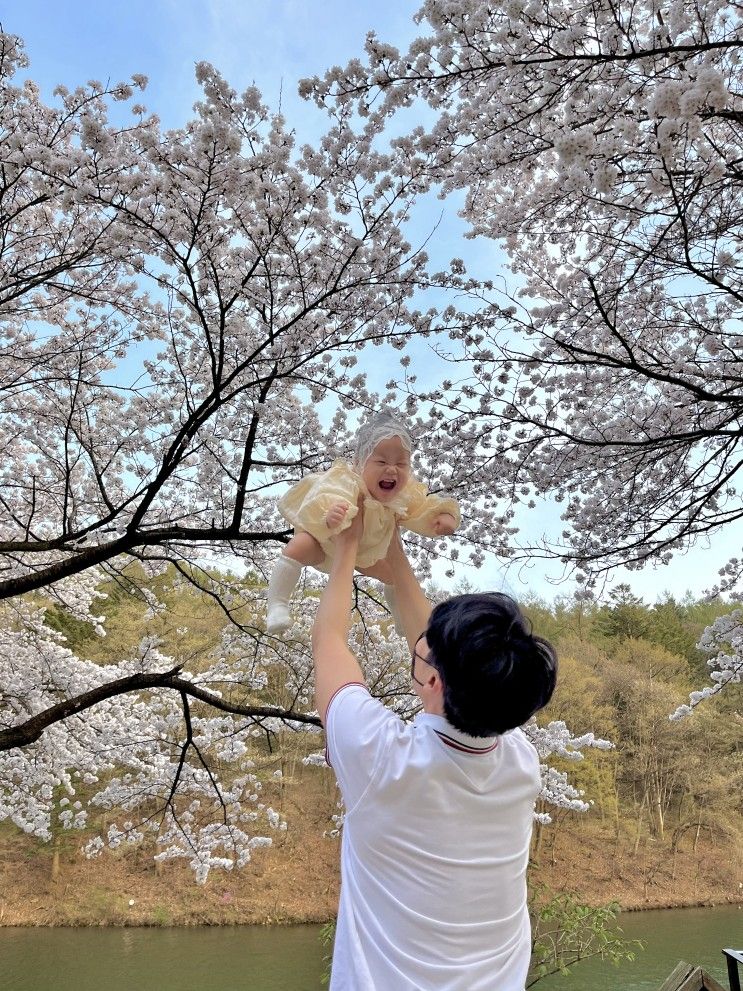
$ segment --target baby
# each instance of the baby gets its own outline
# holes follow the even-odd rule
[[[408,430],[390,411],[381,411],[359,428],[353,465],[339,459],[324,473],[308,475],[290,489],[279,501],[280,512],[296,529],[273,570],[268,587],[267,631],[272,634],[282,633],[291,624],[289,601],[304,565],[327,571],[334,552],[333,536],[348,527],[358,511],[359,496],[364,500],[364,526],[356,562],[358,571],[381,579],[385,584],[384,592],[399,631],[390,572],[383,563],[397,522],[407,529],[425,536],[452,535],[462,519],[456,501],[428,494],[425,485],[411,477],[410,459],[412,444]]]

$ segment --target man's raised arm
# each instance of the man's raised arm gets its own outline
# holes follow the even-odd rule
[[[432,606],[425,594],[415,574],[403,548],[398,527],[396,528],[385,560],[389,566],[394,577],[395,598],[397,611],[404,628],[407,641],[412,651],[420,636],[426,631],[432,610]]]
[[[364,683],[364,677],[357,660],[348,647],[348,636],[350,625],[350,611],[353,576],[358,546],[363,526],[363,512],[361,508],[349,527],[335,537],[335,551],[331,566],[330,577],[321,597],[312,631],[312,644],[315,678],[315,701],[317,710],[324,724],[329,702],[338,689],[349,683]]]

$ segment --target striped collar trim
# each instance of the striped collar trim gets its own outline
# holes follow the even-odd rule
[[[437,736],[448,746],[461,752],[472,754],[484,754],[492,752],[497,748],[498,744],[497,740],[485,746],[474,747],[466,745],[438,730],[435,730]]]
[[[339,686],[334,692],[329,701],[322,719],[323,728],[325,729],[327,724],[327,715],[333,702],[340,692],[349,687],[359,687],[363,689],[368,693],[368,686],[363,682],[348,682]],[[326,741],[325,754],[325,760],[327,765],[332,768],[328,747]]]
[[[498,737],[473,737],[458,730],[449,723],[444,717],[428,713],[419,713],[416,718],[417,722],[431,727],[444,744],[457,751],[476,755],[494,752],[498,745]]]
[[[339,694],[340,692],[349,687],[359,687],[363,689],[368,693],[369,691],[368,686],[363,682],[354,681],[341,684],[333,693],[328,702],[324,715],[321,720],[324,727],[326,725],[327,715],[333,702]]]

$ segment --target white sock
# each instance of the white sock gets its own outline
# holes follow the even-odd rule
[[[383,589],[384,597],[392,615],[396,632],[405,639],[406,634],[398,609],[394,586],[389,584],[384,584]]]
[[[291,625],[291,615],[289,609],[289,601],[299,579],[303,566],[298,562],[282,554],[275,564],[269,581],[267,597],[267,632],[274,634],[281,633]]]

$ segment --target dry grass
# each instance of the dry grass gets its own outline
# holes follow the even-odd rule
[[[79,853],[80,834],[71,836],[61,854],[59,876],[53,880],[51,849],[7,826],[0,828],[0,925],[102,926],[115,925],[215,925],[252,923],[323,922],[335,916],[338,893],[339,841],[322,835],[331,826],[330,817],[336,810],[337,795],[330,770],[306,768],[299,783],[285,785],[282,793],[270,796],[271,803],[285,815],[289,828],[277,834],[272,848],[256,849],[252,862],[238,872],[213,871],[205,886],[197,886],[186,863],[166,862],[157,870],[150,851],[132,848],[108,853],[90,862]]]
[[[278,791],[269,800],[284,812],[290,826],[269,849],[257,850],[252,864],[235,873],[213,872],[205,886],[197,887],[186,864],[166,863],[158,871],[148,851],[133,849],[107,854],[95,861],[86,861],[79,852],[80,836],[75,833],[61,852],[59,876],[53,881],[51,850],[6,825],[0,828],[0,925],[132,925],[169,926],[259,923],[321,922],[333,917],[337,908],[339,841],[322,835],[336,809],[337,797],[331,771],[306,767],[297,781],[267,786]],[[735,835],[702,836],[694,853],[690,836],[683,840],[674,859],[669,843],[645,839],[634,856],[632,836],[616,833],[608,823],[592,815],[573,816],[545,832],[531,872],[532,881],[556,891],[572,891],[593,905],[615,900],[628,909],[743,902],[743,845]]]

